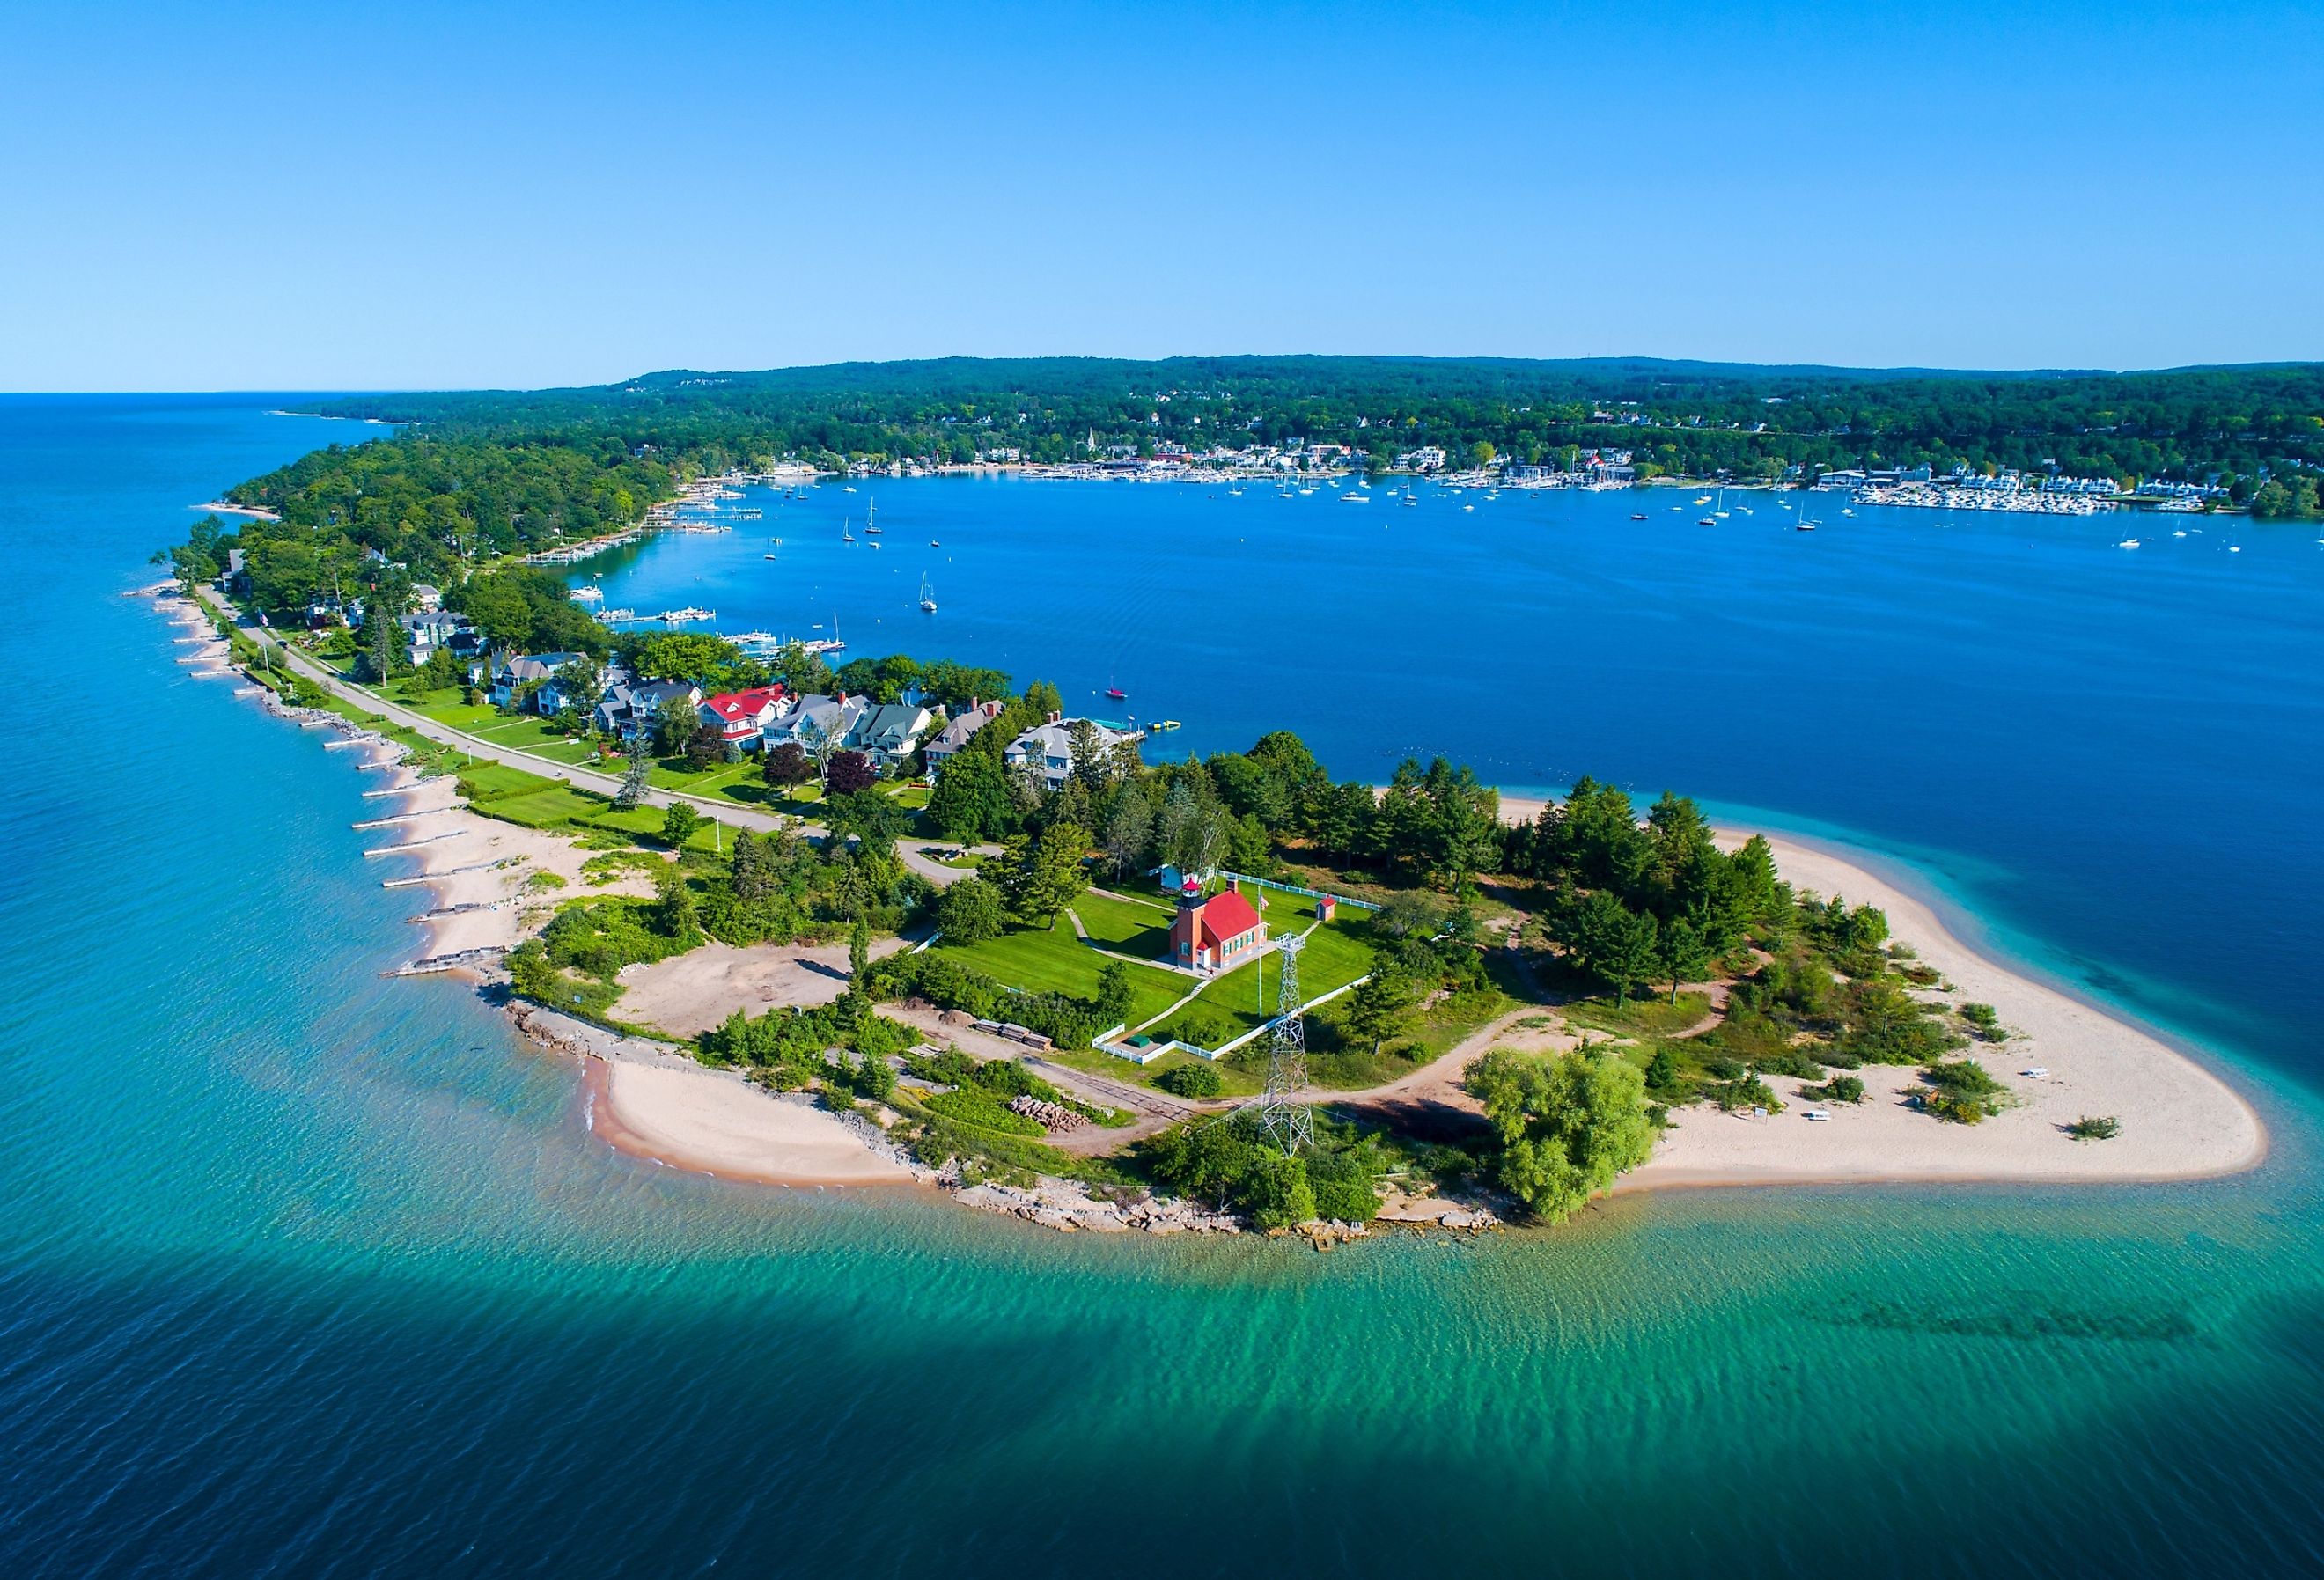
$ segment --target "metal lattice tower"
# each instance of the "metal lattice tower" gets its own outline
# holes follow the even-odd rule
[[[1261,1132],[1290,1156],[1314,1148],[1312,1112],[1295,1100],[1307,1084],[1303,1019],[1296,959],[1305,938],[1293,933],[1278,941],[1278,1015],[1271,1030],[1268,1070],[1258,1109]]]

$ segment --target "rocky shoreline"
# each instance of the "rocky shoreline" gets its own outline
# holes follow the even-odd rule
[[[932,1169],[888,1135],[875,1120],[859,1110],[832,1110],[834,1117],[870,1152],[891,1162],[912,1181],[943,1191],[960,1204],[1061,1232],[1237,1234],[1251,1232],[1237,1218],[1184,1199],[1152,1195],[1097,1196],[1080,1182],[1042,1176],[1028,1187],[964,1177],[957,1161]],[[675,1045],[617,1032],[504,993],[506,977],[498,968],[499,947],[420,961],[421,969],[450,971],[493,999],[518,1031],[543,1049],[579,1060],[629,1061],[727,1076],[740,1088],[749,1084],[733,1072],[714,1072]],[[1413,1198],[1392,1193],[1378,1222],[1394,1226],[1476,1233],[1501,1225],[1491,1211],[1432,1197]],[[269,715],[306,728],[327,727],[345,740],[374,743],[383,750],[365,766],[383,766],[408,759],[407,749],[340,713],[291,704],[266,688],[254,688],[255,700]],[[1373,1236],[1371,1224],[1321,1220],[1291,1229],[1268,1230],[1270,1237],[1304,1236],[1319,1250]],[[163,585],[139,590],[182,624],[208,625],[198,606]],[[754,1093],[761,1100],[813,1104],[805,1095]],[[425,780],[416,779],[398,791],[416,790]],[[221,667],[239,668],[220,655]]]

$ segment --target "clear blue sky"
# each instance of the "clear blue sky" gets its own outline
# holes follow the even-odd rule
[[[1862,365],[2144,366],[2324,356],[2324,5],[97,5],[14,13],[0,115],[0,389],[425,388],[596,382],[662,367],[727,368],[914,356],[1327,351],[1562,356],[1624,354]]]

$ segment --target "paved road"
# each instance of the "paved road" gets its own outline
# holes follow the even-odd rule
[[[364,690],[281,641],[274,632],[244,617],[210,587],[198,589],[202,600],[231,619],[242,633],[279,656],[294,672],[306,676],[332,693],[438,742],[458,747],[472,757],[495,762],[610,795],[621,790],[620,776],[560,762],[515,747],[486,741]],[[788,827],[819,836],[825,830],[788,817],[742,807],[731,801],[684,792],[656,789],[647,791],[644,804],[662,807],[681,799],[716,815],[721,820],[762,831]]]

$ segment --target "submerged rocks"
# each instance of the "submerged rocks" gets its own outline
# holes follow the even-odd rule
[[[959,1187],[953,1194],[964,1205],[1007,1214],[1063,1232],[1120,1233],[1137,1229],[1151,1234],[1196,1233],[1239,1234],[1242,1226],[1232,1217],[1180,1200],[1145,1197],[1127,1203],[1093,1197],[1080,1186],[1072,1182],[1050,1179],[1030,1188],[988,1182]]]

